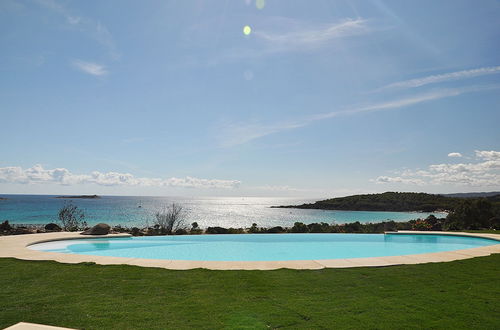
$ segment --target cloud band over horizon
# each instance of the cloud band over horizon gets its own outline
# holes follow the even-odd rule
[[[211,189],[234,189],[240,187],[241,181],[235,180],[204,179],[187,176],[184,178],[178,178],[174,177],[166,179],[156,178],[137,178],[133,175],[129,173],[105,172],[94,171],[89,174],[74,174],[65,168],[45,169],[41,164],[37,164],[32,167],[25,169],[17,166],[5,167],[0,167],[0,183],[32,184],[51,183],[62,185],[93,184],[104,186],[131,186],[164,187],[196,188]]]
[[[450,185],[481,186],[485,187],[490,186],[500,186],[500,151],[485,151],[475,150],[475,162],[467,163],[444,163],[431,165],[425,170],[418,169],[414,170],[405,170],[397,176],[380,176],[371,181],[379,184],[396,183],[424,186],[422,185]]]

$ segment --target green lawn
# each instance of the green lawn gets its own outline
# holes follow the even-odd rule
[[[405,329],[456,328],[500,329],[500,253],[492,256],[446,263],[398,266],[379,268],[331,269],[308,271],[285,270],[267,271],[217,271],[201,270],[177,271],[129,266],[101,266],[93,264],[70,265],[47,261],[34,262],[0,258],[0,328],[22,321],[77,328],[132,329],[233,328],[386,328]]]

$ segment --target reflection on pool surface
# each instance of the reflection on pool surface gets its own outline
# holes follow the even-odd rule
[[[380,234],[237,234],[235,235],[202,235],[160,236],[86,239],[55,241],[31,245],[29,248],[42,251],[89,255],[133,258],[212,261],[265,261],[310,260],[394,256],[450,251],[498,244],[498,241],[483,238],[443,235],[422,235],[414,234],[402,235]]]

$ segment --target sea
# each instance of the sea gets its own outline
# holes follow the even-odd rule
[[[249,228],[254,222],[260,227],[272,227],[276,226],[291,227],[296,222],[302,222],[307,224],[317,222],[325,222],[329,224],[340,224],[358,221],[362,223],[375,223],[389,220],[404,221],[426,217],[432,213],[437,217],[445,217],[446,213],[394,212],[362,211],[341,211],[277,208],[271,208],[271,206],[286,205],[295,205],[314,202],[315,200],[301,198],[229,197],[150,197],[118,196],[104,196],[94,199],[63,199],[53,195],[10,195],[0,194],[4,199],[0,201],[0,222],[7,220],[12,224],[43,225],[52,222],[58,223],[57,215],[59,210],[66,202],[70,201],[84,212],[86,221],[90,225],[102,222],[114,226],[119,225],[127,227],[137,226],[141,228],[154,225],[155,219],[155,213],[174,203],[182,206],[185,218],[184,223],[189,226],[196,221],[201,228],[213,226],[240,228]]]

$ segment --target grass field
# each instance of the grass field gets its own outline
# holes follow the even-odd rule
[[[237,328],[392,328],[396,329],[427,328],[500,329],[500,254],[490,256],[446,263],[371,268],[309,270],[241,271],[217,271],[201,270],[177,271],[121,265],[107,266],[88,264],[69,265],[48,261],[24,261],[13,259],[0,259],[0,328],[22,321],[86,329],[128,329]]]

